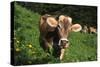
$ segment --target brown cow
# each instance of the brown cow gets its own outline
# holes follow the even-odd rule
[[[89,33],[95,33],[96,34],[97,33],[97,29],[93,27],[89,27]]]
[[[42,17],[41,15],[40,24],[40,37],[43,43],[42,46],[45,46],[43,47],[47,50],[50,46],[53,47],[55,55],[57,55],[57,58],[58,56],[61,61],[63,58],[64,52],[66,47],[67,48],[69,46],[69,42],[68,37],[69,32],[72,31],[77,32],[81,30],[81,28],[82,28],[80,24],[76,24],[72,25],[72,18],[68,16],[64,16],[64,15],[59,16],[59,20],[57,22],[55,18],[49,15],[43,15]]]
[[[87,25],[84,25],[81,32],[84,33],[88,33],[89,30],[88,29]]]

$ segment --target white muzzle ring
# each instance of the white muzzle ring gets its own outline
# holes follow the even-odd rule
[[[61,43],[61,40],[70,41],[66,38],[61,38],[59,41],[58,45],[62,44]]]

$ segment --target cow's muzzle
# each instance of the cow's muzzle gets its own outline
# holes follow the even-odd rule
[[[67,48],[69,45],[69,40],[66,38],[61,38],[59,41],[58,45],[62,48]]]

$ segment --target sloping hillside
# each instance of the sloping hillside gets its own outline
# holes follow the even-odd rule
[[[83,34],[79,32],[80,33],[71,33],[70,36],[70,46],[66,51],[64,58],[62,61],[59,61],[56,57],[55,59],[52,55],[48,55],[48,53],[45,53],[41,47],[40,48],[39,41],[39,31],[38,27],[40,15],[37,13],[32,12],[32,11],[26,9],[26,8],[19,6],[21,5],[15,4],[14,25],[14,49],[15,47],[14,51],[15,53],[14,57],[15,61],[15,65],[33,64],[39,64],[54,63],[65,62],[63,63],[68,62],[72,62],[87,61],[96,60],[97,56],[97,51],[96,53],[97,47],[97,35],[93,34]]]

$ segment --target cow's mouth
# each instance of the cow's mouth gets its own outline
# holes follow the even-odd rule
[[[64,46],[65,48],[69,47],[69,43]]]
[[[59,40],[59,44],[58,45],[62,48],[67,48],[69,44],[69,40],[66,38],[62,38]]]
[[[60,47],[62,48],[66,48],[70,45],[69,44],[65,44]]]

